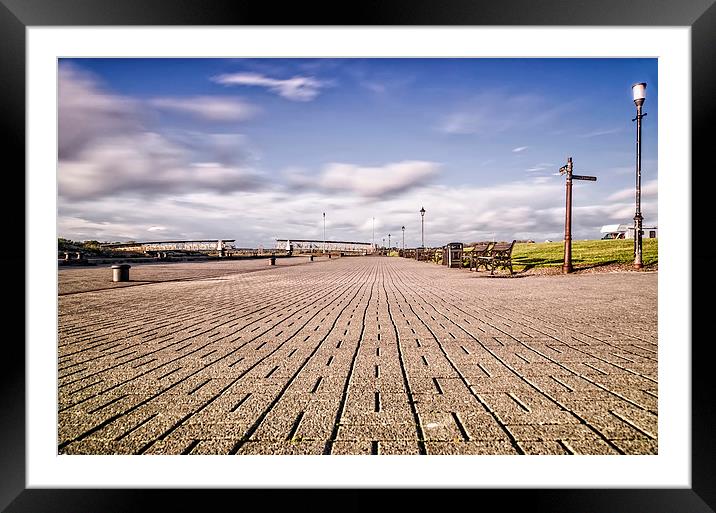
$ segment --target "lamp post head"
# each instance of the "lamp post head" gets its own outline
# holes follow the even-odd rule
[[[645,83],[637,83],[632,86],[633,98],[634,102],[637,106],[641,106],[644,102],[646,97],[645,91],[647,84]]]
[[[423,215],[424,217],[425,212],[426,212],[424,208],[421,207],[420,213],[422,217]]]
[[[405,226],[403,226],[400,228],[404,231],[405,230]]]

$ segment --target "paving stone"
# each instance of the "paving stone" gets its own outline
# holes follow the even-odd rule
[[[504,441],[496,441],[454,442],[425,442],[427,454],[432,455],[514,455],[519,454],[516,448],[510,442]]]
[[[268,266],[264,260],[135,264],[131,282],[113,283],[108,268],[59,269],[58,382],[58,452],[62,454],[229,454],[239,446],[239,454],[323,454],[329,445],[336,454],[517,454],[512,435],[526,453],[655,454],[658,449],[657,273],[620,273],[486,278],[484,274],[396,258],[340,258],[309,263],[301,256]],[[640,310],[628,327],[612,314],[627,308]],[[562,308],[568,296],[571,308]]]

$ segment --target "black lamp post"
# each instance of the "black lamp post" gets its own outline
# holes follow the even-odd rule
[[[424,241],[424,216],[426,211],[422,206],[420,211],[421,217],[421,248],[425,248]]]
[[[642,113],[642,107],[645,101],[645,96],[646,83],[637,83],[632,86],[633,100],[636,106],[637,112],[636,118],[631,121],[637,121],[636,158],[636,206],[634,220],[634,253],[635,257],[634,262],[634,269],[640,269],[643,267],[642,256],[642,222],[643,218],[641,212],[641,146],[642,118],[647,115]]]
[[[391,235],[389,232],[388,237],[388,247],[389,251],[391,247],[390,238],[391,240]]]
[[[403,226],[401,227],[402,233],[402,242],[403,252],[403,256],[405,256],[405,243],[404,238],[405,226]]]

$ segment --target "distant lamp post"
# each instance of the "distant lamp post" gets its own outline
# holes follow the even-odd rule
[[[391,240],[391,235],[389,232],[388,237],[388,247],[389,251],[391,247],[390,238]]]
[[[636,204],[634,220],[634,256],[634,269],[642,269],[643,265],[642,258],[642,221],[643,219],[641,211],[641,148],[642,118],[647,115],[642,113],[642,107],[645,101],[646,96],[645,91],[647,83],[637,83],[632,86],[633,98],[637,111],[636,117],[632,121],[637,121],[636,158],[636,196],[635,200]]]
[[[405,226],[403,226],[401,227],[402,233],[402,242],[403,256],[405,256],[405,239],[404,241]]]
[[[373,222],[373,234],[372,236],[373,250],[375,250],[375,227],[374,225],[375,219],[374,217],[372,218]]]
[[[424,216],[426,211],[422,206],[420,211],[421,217],[421,248],[425,248],[424,239]]]
[[[323,251],[325,254],[326,250],[326,237],[325,218],[326,215],[324,211],[323,216],[323,236],[324,234],[323,240],[324,238]]]

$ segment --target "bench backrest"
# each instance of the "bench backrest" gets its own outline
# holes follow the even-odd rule
[[[477,256],[484,255],[488,254],[488,251],[493,243],[491,242],[480,242],[482,243],[473,244],[472,249],[473,254]]]
[[[503,242],[499,242],[494,245],[491,250],[491,254],[494,255],[506,256],[510,256],[513,248],[516,241],[514,239],[511,243]]]

